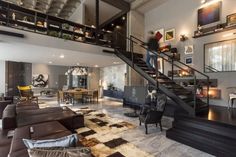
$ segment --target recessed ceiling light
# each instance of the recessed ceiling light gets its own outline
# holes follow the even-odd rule
[[[120,64],[120,62],[113,62],[113,64]]]
[[[206,3],[206,0],[201,0],[202,5],[203,4]]]
[[[124,15],[122,18],[122,20],[125,20],[126,19]]]
[[[98,65],[94,65],[94,67],[98,67]]]
[[[112,26],[114,26],[113,22],[111,25]]]
[[[47,62],[50,64],[52,64],[52,61]]]
[[[60,56],[60,58],[64,58],[65,57],[62,53]]]

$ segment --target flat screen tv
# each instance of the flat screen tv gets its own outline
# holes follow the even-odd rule
[[[208,5],[199,9],[198,12],[198,26],[204,26],[219,22],[221,17],[221,10],[222,2],[220,1],[218,2],[216,2]]]

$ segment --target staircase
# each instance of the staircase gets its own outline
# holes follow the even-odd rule
[[[104,50],[104,52],[114,53],[117,56],[121,59],[131,67],[138,73],[148,81],[159,90],[165,94],[176,103],[178,104],[191,115],[193,115],[193,116],[197,114],[208,112],[209,106],[209,98],[208,96],[207,102],[202,101],[201,99],[196,96],[196,75],[195,73],[198,73],[198,75],[202,75],[204,77],[209,81],[209,77],[195,69],[194,69],[183,63],[178,61],[170,60],[170,56],[157,54],[159,58],[163,58],[162,59],[170,64],[172,68],[172,77],[170,78],[163,73],[154,69],[149,69],[146,63],[143,59],[143,55],[136,53],[133,52],[133,48],[134,44],[135,44],[140,47],[146,49],[142,44],[143,42],[135,37],[131,36],[131,38],[126,38],[126,40],[129,40],[130,44],[130,51],[123,50],[119,48],[115,48],[112,52]],[[194,79],[195,86],[194,91],[190,91],[186,89],[182,86],[176,83],[173,78],[173,71],[175,67],[181,69],[185,70],[184,66],[194,71]],[[176,64],[178,63],[182,64],[180,65]]]

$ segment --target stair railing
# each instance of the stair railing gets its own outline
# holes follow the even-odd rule
[[[194,109],[196,109],[197,89],[197,82],[196,73],[206,78],[207,82],[207,104],[209,107],[209,76],[190,66],[180,61],[176,60],[171,56],[165,53],[160,53],[150,50],[146,47],[144,45],[146,44],[143,41],[132,35],[129,36],[131,37],[127,37],[122,34],[117,32],[116,34],[116,38],[118,39],[118,35],[122,37],[125,40],[129,41],[129,49],[131,54],[132,60],[132,65],[134,69],[134,44],[135,44],[141,47],[147,51],[149,51],[153,53],[164,60],[165,61],[171,64],[171,79],[174,80],[174,67],[176,67],[180,69],[185,72],[189,73],[189,71],[184,68],[183,67],[183,66],[186,67],[192,71],[193,71],[194,91],[193,90],[194,98]],[[156,72],[157,90],[159,85],[158,80],[159,71],[158,70],[158,63],[157,63],[156,67]],[[117,47],[116,47],[116,48],[120,49]],[[165,58],[166,57],[168,58]]]

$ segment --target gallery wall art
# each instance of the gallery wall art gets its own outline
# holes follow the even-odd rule
[[[49,78],[48,74],[33,74],[32,77],[32,83],[33,87],[44,88],[48,88],[48,84]]]
[[[198,26],[203,26],[218,22],[220,21],[221,17],[221,12],[222,2],[220,1],[221,2],[216,2],[214,3],[201,8],[198,11]]]
[[[165,42],[171,41],[175,39],[175,29],[170,29],[172,30],[165,31]]]
[[[155,35],[158,31],[162,36],[162,37],[159,41],[159,43],[163,43],[164,41],[164,29],[163,28],[158,30],[156,30],[155,33]]]
[[[186,55],[191,54],[195,53],[194,52],[194,48],[193,45],[189,45],[185,46],[185,51],[184,51]]]

